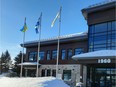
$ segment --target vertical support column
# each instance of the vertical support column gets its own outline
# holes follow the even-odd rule
[[[27,77],[27,74],[28,70],[26,68],[25,70],[25,77]]]
[[[86,83],[87,75],[87,66],[83,65],[83,79],[84,77],[83,82],[84,83],[83,87],[86,87]]]
[[[47,75],[47,69],[45,69],[45,78]]]
[[[51,70],[51,77],[52,75],[52,68]]]
[[[83,65],[80,65],[80,82],[84,83],[83,82]]]

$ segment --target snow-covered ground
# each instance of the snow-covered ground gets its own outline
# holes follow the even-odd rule
[[[45,77],[31,78],[13,78],[3,77],[3,74],[0,78],[0,87],[70,87],[61,80],[57,79],[53,77]]]

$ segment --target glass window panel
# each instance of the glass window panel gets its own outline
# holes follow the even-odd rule
[[[111,70],[111,74],[116,74],[116,68],[112,68]]]
[[[49,69],[47,69],[47,76],[51,76],[51,70]]]
[[[108,31],[111,31],[112,27],[112,26],[111,22],[108,22]]]
[[[104,36],[94,37],[94,41],[105,40],[106,40],[107,36],[106,35]]]
[[[95,45],[94,48],[101,48],[106,47],[106,43],[105,45],[103,44],[99,44],[101,45]]]
[[[112,50],[116,50],[116,47],[112,47],[111,46]]]
[[[94,48],[94,51],[102,50],[106,50],[108,48]]]
[[[37,56],[37,52],[30,52],[29,55],[29,61],[36,61]]]
[[[106,74],[106,68],[96,68],[96,73],[101,74]]]
[[[52,58],[54,61],[57,57],[57,50],[53,50],[52,53]]]
[[[47,60],[50,60],[50,51],[48,49],[47,54]]]
[[[68,58],[69,60],[72,56],[72,49],[68,49]]]
[[[63,61],[66,57],[66,50],[62,50],[61,53],[62,56],[61,57]]]
[[[45,57],[44,52],[39,52],[39,56],[40,60],[44,60],[44,55]]]
[[[43,78],[45,75],[45,70],[42,69],[41,73]]]
[[[68,81],[71,80],[71,70],[63,70],[63,79],[64,81]]]
[[[93,25],[89,27],[89,32],[90,34],[94,33],[94,25]]]
[[[97,33],[95,32],[94,36],[100,36],[107,35],[107,32]]]
[[[82,48],[76,48],[74,51],[75,55],[80,54],[84,52],[84,49]]]
[[[107,31],[107,23],[101,23],[103,24],[99,24],[95,25],[95,33]]]
[[[52,76],[56,77],[56,70],[52,70]]]
[[[110,70],[112,69],[108,68],[107,67],[107,72],[105,73],[110,74]]]
[[[116,42],[115,44],[113,41],[112,46],[116,46]]]
[[[112,23],[112,30],[116,30],[116,21],[115,21],[113,22]]]
[[[94,46],[97,44],[102,44],[106,45],[106,40],[99,40],[101,41],[96,41],[94,42]]]

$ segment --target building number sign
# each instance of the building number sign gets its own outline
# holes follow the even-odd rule
[[[98,59],[98,63],[111,63],[111,59]]]

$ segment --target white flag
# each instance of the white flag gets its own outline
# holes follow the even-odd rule
[[[52,22],[51,27],[53,27],[55,22],[60,16],[60,12],[58,12],[56,16]]]

